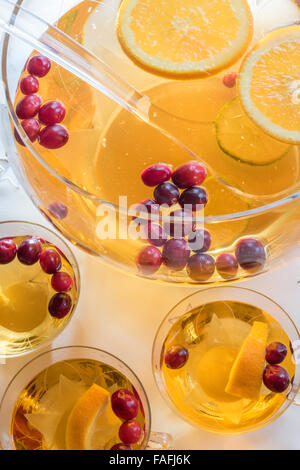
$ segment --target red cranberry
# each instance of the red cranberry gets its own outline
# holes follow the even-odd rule
[[[27,67],[27,71],[31,74],[38,77],[44,77],[49,71],[51,67],[51,63],[49,59],[46,57],[42,55],[34,55],[28,62]]]
[[[54,274],[58,272],[61,267],[61,258],[59,254],[53,249],[47,249],[42,252],[40,256],[40,264],[44,272],[48,274]]]
[[[52,276],[51,280],[51,284],[53,289],[58,292],[67,292],[71,290],[73,285],[73,281],[71,276],[67,273],[63,272],[57,272]]]
[[[28,238],[24,240],[23,240],[21,244],[20,244],[17,252],[17,256],[19,260],[22,264],[28,265],[32,265],[36,263],[39,259],[42,251],[42,245],[40,241],[38,239],[34,238]]]
[[[263,268],[266,261],[266,252],[264,247],[262,243],[258,240],[254,238],[246,238],[239,241],[236,247],[235,254],[238,262],[242,268],[252,273],[255,273]]]
[[[189,258],[187,266],[187,271],[189,276],[195,281],[202,282],[208,280],[213,274],[215,270],[215,261],[213,257],[207,254],[203,253],[197,253]]]
[[[57,149],[63,146],[67,143],[69,139],[69,135],[67,130],[65,127],[58,124],[49,125],[42,129],[39,135],[39,141],[40,145],[48,149]]]
[[[136,263],[138,268],[140,272],[146,275],[151,275],[158,271],[162,263],[162,257],[161,253],[157,247],[153,246],[145,246],[140,252],[137,257]]]
[[[238,264],[235,256],[229,253],[222,253],[217,257],[216,262],[216,267],[219,274],[225,279],[230,279],[236,276],[236,275],[238,271]]]
[[[193,186],[183,191],[179,199],[179,203],[183,208],[188,205],[188,209],[192,210],[193,211],[199,211],[205,207],[208,201],[208,197],[207,193],[203,187],[199,186]]]
[[[39,121],[46,125],[58,124],[58,123],[62,122],[65,117],[66,111],[64,104],[60,101],[56,100],[57,101],[51,101],[45,104],[40,108],[39,113]]]
[[[170,347],[169,347],[165,354],[164,360],[167,367],[171,369],[178,369],[184,366],[188,360],[189,354],[188,350],[184,347],[180,345],[174,345]]]
[[[26,119],[21,122],[21,124],[26,134],[32,143],[33,142],[37,139],[40,131],[40,125],[38,121],[36,119],[32,118],[30,119]]]
[[[172,171],[170,167],[168,165],[159,163],[159,164],[152,165],[147,168],[142,172],[141,176],[143,183],[147,186],[153,187],[158,185],[169,180],[171,176]]]
[[[263,381],[266,387],[270,390],[275,393],[281,393],[285,391],[288,387],[290,383],[290,379],[288,374],[286,370],[282,367],[278,365],[267,365],[264,370],[263,377]]]
[[[61,202],[55,202],[51,204],[50,205],[48,209],[51,214],[56,218],[58,219],[62,219],[66,218],[68,214],[68,210],[65,204]]]
[[[112,408],[116,416],[125,421],[130,420],[136,417],[138,413],[138,403],[136,399],[133,394],[129,390],[121,389],[112,394],[111,401]]]
[[[16,244],[13,240],[9,239],[4,239],[0,241],[0,265],[8,264],[9,263],[15,259],[17,251],[17,246]]]
[[[238,75],[238,74],[234,72],[230,72],[230,73],[225,74],[223,78],[223,83],[226,87],[231,88],[235,87]]]
[[[34,118],[29,118],[31,119],[26,119],[21,122],[21,124],[26,134],[27,135],[31,142],[34,142],[37,138],[40,131],[40,125],[38,121]],[[25,146],[22,139],[18,133],[16,129],[15,128],[14,133],[16,139],[19,144]]]
[[[179,167],[174,171],[172,175],[172,179],[175,185],[182,189],[189,188],[196,185],[201,185],[205,179],[207,175],[207,171],[206,171],[205,167],[198,162],[190,162],[185,164],[184,164]]]
[[[159,213],[160,209],[158,204],[152,199],[147,199],[143,201],[136,205],[135,209],[135,213],[139,213],[140,217],[132,217],[132,219],[136,222],[140,224],[148,222],[149,218],[158,218]]]
[[[112,447],[111,448],[110,450],[132,450],[132,447],[131,446],[127,444],[118,443],[116,444]]]
[[[275,365],[279,364],[283,362],[287,354],[287,347],[283,344],[279,342],[274,342],[270,344],[269,344],[266,349],[266,361],[270,364]]]
[[[206,252],[209,250],[211,245],[212,239],[210,232],[204,229],[198,229],[191,233],[188,239],[190,249],[195,252],[197,253],[201,253]]]
[[[165,231],[162,226],[156,223],[150,222],[144,227],[145,236],[150,244],[157,247],[161,247],[162,246],[166,243],[167,239],[167,235]]]
[[[33,94],[38,92],[39,88],[39,83],[38,79],[34,76],[33,75],[30,75],[23,77],[20,83],[20,88],[21,92],[25,95],[28,95]]]
[[[127,444],[133,444],[138,442],[141,436],[141,434],[142,430],[140,424],[135,420],[131,420],[124,422],[120,427],[119,432],[119,436],[121,441]]]
[[[187,236],[196,230],[196,225],[194,220],[193,213],[188,210],[181,209],[173,211],[169,215],[169,221],[164,224],[164,229],[173,237],[177,238],[181,238]]]
[[[169,268],[176,271],[182,270],[186,266],[190,253],[186,240],[182,239],[170,239],[164,244],[162,255],[164,264]]]
[[[51,299],[48,306],[49,314],[50,312],[51,316],[57,319],[61,319],[63,318],[69,313],[72,306],[72,300],[70,296],[68,294],[64,293],[56,293]]]
[[[16,107],[16,113],[19,119],[26,119],[33,118],[38,112],[41,106],[42,102],[41,98],[37,95],[33,94],[25,96],[21,101],[20,100]]]
[[[171,206],[177,203],[179,196],[179,191],[177,187],[173,184],[169,182],[164,182],[156,187],[154,191],[154,197],[157,204],[162,205],[164,204],[168,206]]]

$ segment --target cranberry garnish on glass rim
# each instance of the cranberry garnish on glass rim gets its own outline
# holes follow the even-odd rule
[[[120,427],[119,432],[119,436],[121,441],[127,444],[133,444],[138,442],[141,436],[142,429],[141,428],[140,424],[135,420],[128,420],[130,421],[125,421]]]
[[[59,124],[52,124],[54,125],[49,125],[45,127],[40,131],[38,139],[39,139],[39,144],[44,147],[48,149],[57,149],[63,146],[68,142],[69,138],[69,134],[66,128]]]
[[[41,98],[37,95],[33,94],[25,96],[21,101],[19,101],[16,107],[16,113],[19,119],[26,119],[33,118],[38,112],[41,106],[42,102]]]
[[[266,360],[269,364],[276,365],[282,363],[286,357],[287,353],[287,347],[282,343],[278,342],[274,342],[270,344],[269,344],[266,349],[266,357],[265,355]]]
[[[189,235],[196,230],[196,226],[193,214],[190,210],[184,209],[179,209],[170,213],[168,217],[168,221],[164,223],[164,230],[168,233],[173,237],[177,238],[181,238]]]
[[[169,347],[166,352],[164,358],[165,363],[168,368],[173,369],[178,369],[184,366],[188,359],[189,355],[189,354],[188,350],[184,347],[180,345],[174,345],[170,347]]]
[[[17,256],[19,260],[22,264],[28,265],[32,265],[36,263],[40,258],[40,256],[42,252],[42,245],[40,241],[38,239],[34,238],[28,238],[24,240],[23,240],[21,244],[20,244],[17,252]]]
[[[262,269],[266,261],[266,252],[264,247],[262,243],[258,240],[254,238],[246,238],[240,240],[237,245],[235,250],[235,254],[238,262],[243,269],[248,271],[251,273],[255,273]]]
[[[207,171],[206,171],[205,167],[198,162],[189,162],[182,165],[175,170],[172,175],[172,179],[175,185],[180,188],[183,189],[189,188],[196,185],[201,185],[205,179],[207,175]]]
[[[68,273],[64,272],[58,272],[54,274],[53,275],[51,279],[51,284],[53,289],[58,292],[67,292],[71,290],[73,285],[73,281],[72,278]]]
[[[217,257],[216,262],[216,267],[219,274],[225,279],[230,279],[236,276],[236,275],[238,271],[238,265],[236,257],[232,254],[228,253],[222,253]]]
[[[175,184],[168,182],[164,182],[156,187],[154,191],[154,198],[157,203],[157,204],[170,206],[175,205],[178,201],[179,196],[179,192],[178,188]]]
[[[138,255],[136,260],[136,264],[140,272],[145,275],[149,275],[153,274],[158,271],[162,263],[162,257],[161,253],[157,247],[153,246],[147,246],[142,249]]]
[[[7,264],[11,262],[15,259],[17,252],[17,246],[15,242],[13,240],[9,239],[4,239],[0,240],[0,265],[2,265]]]
[[[264,370],[263,377],[263,381],[265,386],[271,391],[275,393],[281,393],[285,391],[289,386],[290,382],[290,378],[288,372],[282,367],[278,365],[267,365]]]
[[[68,294],[64,293],[56,293],[50,300],[48,307],[49,312],[51,316],[57,319],[61,319],[65,317],[70,311],[72,306],[72,300],[70,296]]]
[[[21,92],[25,95],[28,95],[33,94],[38,92],[39,88],[39,83],[38,79],[34,76],[33,75],[30,75],[23,77],[20,83],[20,88]]]
[[[28,62],[27,67],[27,71],[32,75],[39,77],[44,77],[49,71],[51,67],[51,63],[49,59],[45,56],[41,55],[34,55]]]
[[[66,110],[64,105],[61,101],[55,100],[56,101],[51,101],[46,103],[40,108],[38,116],[41,123],[47,125],[57,124],[61,122],[62,122],[65,117],[66,113]]]
[[[212,239],[211,235],[209,231],[205,229],[198,229],[196,230],[190,234],[188,240],[190,249],[196,253],[202,253],[207,252],[210,248],[212,240]]]
[[[162,254],[163,262],[166,266],[172,270],[178,271],[183,269],[186,265],[190,254],[190,251],[186,240],[182,239],[176,239],[174,238],[167,241],[164,246]]]
[[[208,196],[206,191],[203,187],[199,186],[193,186],[183,191],[179,199],[179,203],[184,209],[184,206],[188,206],[192,211],[199,211],[203,209],[206,205],[208,201]]]
[[[47,249],[43,251],[42,252],[40,256],[40,263],[41,267],[45,273],[50,274],[54,274],[58,272],[61,267],[62,264],[60,255],[55,250],[51,249]]]
[[[48,209],[51,214],[52,215],[56,218],[59,219],[63,219],[67,217],[68,213],[68,209],[64,203],[60,202],[54,202],[49,205]]]
[[[136,417],[138,413],[138,407],[139,409],[138,403],[134,395],[129,390],[123,389],[118,389],[111,397],[111,402],[112,408],[115,414],[121,419],[126,421],[132,419]]]
[[[161,163],[157,163],[159,164],[155,164],[148,167],[144,170],[143,171],[141,175],[142,180],[145,185],[150,187],[154,187],[160,184],[169,180],[171,176],[172,171],[170,167],[168,165]]]
[[[201,282],[206,281],[211,278],[215,270],[215,261],[213,257],[205,253],[197,253],[189,258],[187,265],[187,271],[189,276],[195,281]]]

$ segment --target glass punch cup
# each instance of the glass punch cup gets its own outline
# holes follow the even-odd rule
[[[141,276],[162,281],[194,284],[217,283],[252,276],[274,268],[299,256],[300,220],[299,110],[300,92],[300,51],[299,0],[142,0],[68,1],[72,9],[65,11],[66,1],[56,0],[58,12],[66,12],[54,22],[56,28],[76,40],[71,53],[80,55],[76,63],[86,62],[91,73],[103,79],[104,93],[19,40],[6,36],[2,52],[2,79],[5,86],[7,127],[4,137],[13,168],[39,208],[63,234],[79,246],[122,270]],[[54,44],[64,38],[50,25],[40,23],[32,34]],[[35,14],[47,17],[46,5],[19,0],[17,4],[34,10]],[[29,20],[24,11],[16,7],[11,20],[17,29]],[[112,234],[106,233],[103,227],[111,221]],[[135,208],[136,217],[128,213],[127,208]],[[53,210],[53,204],[59,204],[60,210]],[[194,238],[199,238],[199,245],[195,247]]]
[[[80,278],[77,262],[72,252],[66,243],[60,236],[43,226],[32,223],[20,221],[0,222],[0,355],[1,359],[19,356],[33,351],[51,342],[65,328],[72,318],[78,302],[80,286]]]
[[[6,389],[0,405],[0,449],[7,450],[134,450],[169,448],[171,437],[165,434],[151,432],[151,417],[150,406],[144,389],[138,378],[126,364],[111,354],[94,348],[87,347],[71,346],[48,351],[33,359],[18,372]]]
[[[300,383],[299,348],[299,332],[286,312],[277,304],[267,297],[249,289],[233,287],[221,287],[202,290],[182,300],[170,311],[160,326],[155,339],[153,349],[153,371],[159,389],[166,402],[184,419],[193,425],[214,433],[227,434],[236,434],[252,431],[265,426],[281,416],[292,403],[299,404],[296,400]]]

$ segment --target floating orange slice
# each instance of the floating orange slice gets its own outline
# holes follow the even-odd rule
[[[256,400],[259,398],[262,381],[265,358],[265,353],[268,334],[268,324],[261,322],[254,322],[250,333],[243,343],[231,370],[228,382],[225,389],[226,393],[239,397],[247,399]]]
[[[300,144],[300,31],[300,25],[293,25],[278,29],[268,34],[249,54],[245,59],[241,67],[238,86],[242,105],[247,113],[265,132],[282,141],[296,144]]]
[[[106,444],[117,435],[121,422],[113,413],[110,402],[110,395],[108,391],[94,383],[77,402],[71,412],[68,418],[65,438],[67,450],[103,450]]]
[[[253,31],[253,24],[251,12],[246,0],[123,0],[119,12],[117,26],[117,31],[120,42],[126,54],[139,66],[153,73],[172,78],[192,78],[209,76],[227,67],[238,60],[246,50],[250,43]]]

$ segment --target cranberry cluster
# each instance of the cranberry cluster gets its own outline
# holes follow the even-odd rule
[[[121,442],[114,445],[110,450],[132,450],[131,444],[136,444],[140,440],[142,432],[141,426],[135,418],[137,417],[139,409],[139,402],[131,391],[124,389],[119,389],[112,395],[111,400],[112,409],[117,417],[124,421],[120,427],[119,432],[119,437]]]
[[[60,255],[56,250],[49,248],[43,250],[43,244],[48,243],[39,238],[29,237],[22,241],[19,247],[12,238],[9,238],[0,240],[0,266],[11,262],[17,257],[22,264],[29,266],[34,264],[39,261],[42,269],[47,274],[52,274],[51,287],[57,292],[50,300],[48,307],[49,312],[53,318],[60,319],[64,318],[70,311],[72,306],[72,298],[66,293],[71,290],[73,283],[72,277],[68,273],[60,271],[62,264]]]
[[[274,393],[281,393],[285,391],[290,385],[290,378],[288,373],[284,367],[278,365],[283,362],[286,357],[287,353],[287,349],[285,345],[279,342],[272,342],[266,349],[266,355],[265,357],[268,364],[264,369],[263,378],[264,385],[271,391]]]
[[[27,68],[29,75],[24,76],[20,83],[20,90],[26,96],[18,102],[16,109],[16,113],[26,134],[32,143],[38,139],[40,145],[48,149],[57,149],[65,145],[69,138],[68,130],[60,124],[65,119],[66,111],[64,104],[60,101],[56,100],[47,102],[42,106],[42,99],[36,94],[39,89],[39,81],[37,77],[42,78],[48,73],[51,67],[51,62],[47,57],[40,55],[35,55],[28,61]],[[15,137],[18,143],[24,146],[23,142],[15,128]],[[38,120],[35,116],[38,115]]]
[[[196,228],[194,214],[200,207],[205,207],[208,201],[207,191],[201,186],[207,175],[205,167],[198,162],[192,161],[182,165],[173,172],[168,165],[161,163],[150,166],[142,172],[141,177],[144,184],[154,188],[154,199],[148,199],[136,205],[136,211],[140,214],[133,219],[143,227],[144,237],[150,245],[143,248],[137,256],[136,264],[140,272],[145,275],[153,275],[163,264],[172,270],[179,271],[186,267],[189,276],[193,281],[204,282],[211,278],[216,269],[225,280],[233,279],[237,274],[239,265],[250,273],[254,273],[262,269],[266,260],[266,254],[264,246],[259,240],[252,238],[246,238],[239,241],[236,246],[235,255],[228,253],[222,253],[215,259],[207,253],[211,246],[212,238],[208,230]],[[169,223],[160,223],[160,206],[171,207],[178,204],[182,208],[172,211],[169,215]],[[142,213],[148,217],[151,213],[151,221],[141,218]]]

